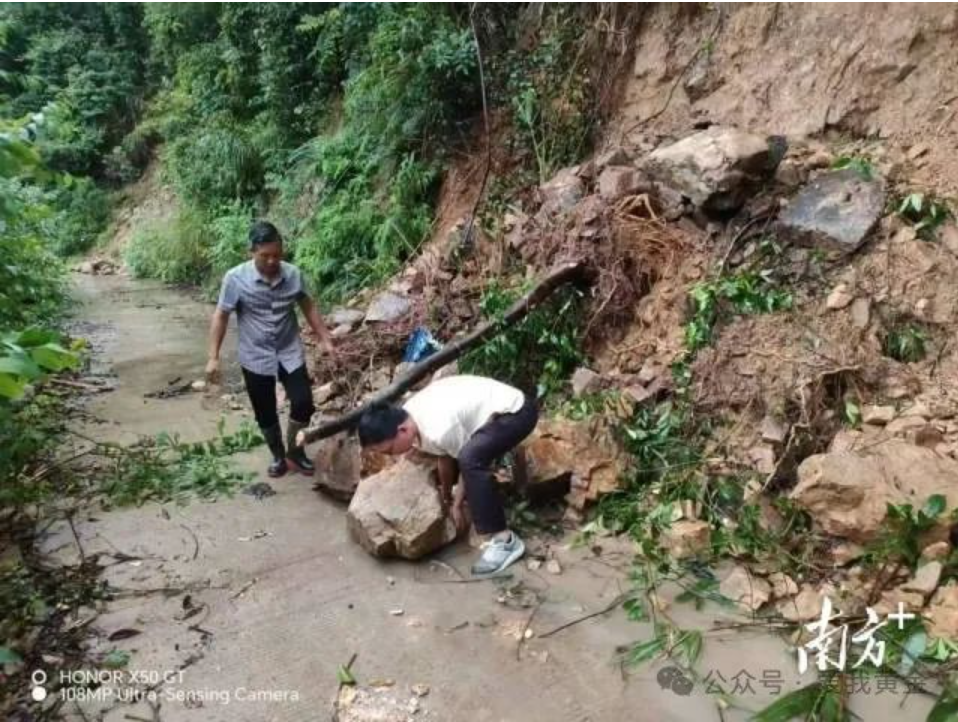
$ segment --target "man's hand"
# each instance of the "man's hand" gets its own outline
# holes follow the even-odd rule
[[[221,380],[220,364],[219,359],[214,358],[210,358],[207,363],[205,371],[208,384],[219,384]]]

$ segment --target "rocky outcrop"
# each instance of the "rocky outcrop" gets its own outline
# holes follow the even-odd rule
[[[378,322],[389,323],[405,316],[411,310],[411,303],[407,297],[387,291],[378,295],[374,298],[365,315],[365,321],[370,322]]]
[[[814,455],[803,461],[798,470],[799,482],[790,497],[808,511],[816,523],[827,533],[861,543],[869,541],[877,535],[885,519],[888,504],[909,504],[918,509],[933,495],[942,494],[947,500],[949,509],[954,509],[958,501],[958,461],[940,455],[929,449],[893,439],[863,454],[846,451]]]
[[[764,138],[738,129],[714,126],[652,151],[642,166],[643,171],[652,179],[681,194],[695,206],[708,212],[725,213],[738,209],[762,180],[770,174],[768,141]]]
[[[434,465],[421,465],[404,458],[399,462],[360,482],[350,504],[347,514],[347,527],[352,537],[374,556],[417,559],[456,539],[454,523],[444,515],[435,483],[436,470]]]
[[[530,483],[542,483],[565,478],[569,479],[570,489],[568,500],[570,507],[579,513],[602,495],[622,488],[620,478],[625,467],[623,455],[607,430],[593,428],[594,424],[555,417],[541,422],[532,439],[525,444],[525,452],[529,469]]]
[[[878,223],[884,211],[885,199],[884,183],[876,177],[865,178],[858,170],[847,168],[819,176],[801,191],[790,203],[779,219],[779,227],[784,236],[800,244],[818,246],[847,253],[857,250],[865,241],[872,230]]]

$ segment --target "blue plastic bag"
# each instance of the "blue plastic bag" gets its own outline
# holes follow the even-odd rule
[[[410,336],[405,349],[402,361],[409,363],[416,363],[431,355],[442,348],[441,344],[433,337],[429,330],[424,327],[417,327]]]

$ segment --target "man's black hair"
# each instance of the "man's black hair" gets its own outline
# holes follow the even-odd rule
[[[357,432],[361,446],[365,447],[393,439],[396,435],[399,427],[408,417],[408,413],[402,408],[386,404],[375,404],[363,414],[358,424]]]
[[[250,250],[254,250],[261,245],[276,242],[282,243],[282,236],[276,227],[271,223],[267,221],[257,221],[251,226],[248,237]]]

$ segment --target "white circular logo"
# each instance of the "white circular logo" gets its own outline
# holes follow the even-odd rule
[[[37,686],[41,686],[45,684],[48,678],[47,673],[41,669],[37,669],[32,673],[31,678],[32,683]]]
[[[46,699],[47,695],[47,690],[42,687],[34,687],[31,692],[33,700],[40,702]]]

